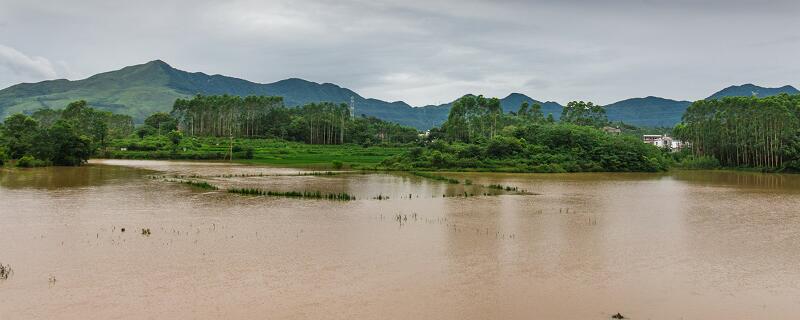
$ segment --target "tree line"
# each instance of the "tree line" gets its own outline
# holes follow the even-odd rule
[[[702,100],[692,103],[683,116],[682,123],[678,124],[673,131],[677,138],[687,142],[693,155],[697,157],[713,157],[724,167],[756,167],[774,170],[787,169],[796,171],[800,169],[800,95],[791,96],[784,94],[765,98],[751,97],[730,97],[717,100]]]
[[[292,108],[284,107],[282,97],[254,96],[241,97],[228,95],[214,96],[197,95],[191,99],[177,99],[171,113],[178,128],[188,136],[204,136],[246,138],[277,138],[314,144],[334,144],[355,143],[362,144],[385,143],[408,143],[418,138],[416,129],[366,116],[353,117],[347,104],[337,104],[328,102],[314,103]],[[171,123],[169,119],[152,123]],[[152,124],[148,130],[155,130]]]

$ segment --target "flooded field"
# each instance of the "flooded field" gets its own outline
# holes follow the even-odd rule
[[[461,181],[457,184],[403,173],[367,173],[311,174],[299,170],[215,163],[146,161],[96,161],[85,167],[0,170],[0,262],[14,270],[7,280],[0,278],[0,319],[545,319],[606,319],[618,312],[632,319],[796,319],[800,313],[800,176],[728,172],[676,172],[657,174],[510,174],[462,173],[440,174]],[[355,202],[229,194],[224,190],[233,187],[281,191],[314,191],[353,194]],[[207,181],[221,190],[208,190],[165,180],[170,177]],[[491,184],[517,187],[516,192],[486,187]]]

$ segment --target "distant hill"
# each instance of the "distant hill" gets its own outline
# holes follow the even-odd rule
[[[98,74],[82,80],[73,81],[62,79],[31,83],[23,83],[0,90],[0,119],[14,113],[28,113],[44,107],[56,109],[65,107],[69,102],[84,99],[97,108],[130,115],[139,123],[148,115],[158,111],[170,111],[175,99],[190,97],[197,94],[263,95],[282,96],[287,107],[317,102],[349,103],[352,96],[356,105],[356,113],[372,116],[410,126],[423,130],[439,125],[445,121],[452,103],[413,107],[402,101],[390,102],[363,97],[351,90],[331,83],[320,83],[294,78],[263,84],[232,77],[179,70],[160,60]],[[653,97],[623,100],[606,106],[609,120],[643,126],[672,126],[678,122],[690,102]],[[749,96],[756,92],[761,97],[783,93],[800,94],[794,87],[768,88],[747,84],[740,86],[732,86],[715,93],[709,99],[727,96]],[[544,115],[551,114],[558,120],[563,105],[552,101],[543,102],[520,93],[513,93],[500,100],[504,112],[516,111],[524,101],[541,104]]]
[[[286,106],[295,106],[313,102],[349,103],[352,96],[356,105],[356,113],[374,116],[419,128],[429,128],[438,124],[445,119],[449,110],[435,107],[427,108],[414,108],[403,102],[387,102],[375,99],[367,99],[348,89],[329,83],[322,84],[294,78],[267,84],[262,84],[220,75],[209,75],[199,72],[192,73],[176,69],[162,61],[158,60],[143,64],[126,67],[119,70],[99,74],[78,81],[58,80],[19,84],[0,91],[0,117],[20,112],[30,112],[45,107],[62,108],[72,101],[84,99],[97,108],[130,115],[140,122],[148,115],[157,111],[170,111],[176,98],[184,98],[199,94],[262,95],[283,96]]]
[[[726,97],[731,97],[742,96],[747,97],[751,96],[766,97],[776,95],[783,93],[792,94],[800,94],[800,90],[797,89],[789,85],[777,88],[772,88],[762,87],[752,84],[743,84],[745,85],[731,86],[721,90],[706,98],[707,100],[712,99],[720,99]]]
[[[644,98],[636,98],[628,99],[613,103],[605,106],[608,118],[613,121],[619,121],[640,126],[659,127],[671,127],[680,121],[683,114],[691,103],[690,101],[679,101],[657,97],[649,96]]]

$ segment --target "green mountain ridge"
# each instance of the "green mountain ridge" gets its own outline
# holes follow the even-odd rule
[[[29,113],[41,108],[61,109],[72,101],[83,99],[96,108],[133,116],[140,123],[147,115],[160,111],[170,111],[175,99],[191,97],[197,94],[261,95],[282,96],[287,106],[295,106],[316,102],[350,103],[351,97],[355,101],[356,113],[375,117],[424,130],[438,125],[446,120],[451,103],[414,107],[402,101],[389,102],[371,98],[366,98],[351,90],[331,83],[318,83],[297,78],[292,78],[265,84],[216,74],[210,75],[200,72],[188,72],[173,68],[164,61],[156,60],[94,75],[85,79],[72,81],[63,79],[17,84],[0,91],[0,119],[15,113]],[[609,119],[637,125],[658,126],[671,126],[677,123],[690,102],[653,97],[622,100],[606,106]],[[541,104],[543,113],[559,118],[562,107],[559,103],[550,101],[542,102],[520,93],[511,93],[500,101],[505,112],[516,111],[523,101]],[[764,88],[749,84],[725,88],[708,98],[750,94],[757,91],[762,96],[784,93],[800,93],[797,89],[790,86],[778,88]]]
[[[753,84],[743,84],[745,85],[731,86],[721,90],[706,98],[707,100],[716,99],[720,99],[725,97],[744,96],[752,96],[765,97],[772,96],[784,93],[791,94],[800,94],[800,90],[797,89],[789,85],[777,88],[760,87]]]

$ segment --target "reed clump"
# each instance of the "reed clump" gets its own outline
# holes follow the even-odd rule
[[[328,200],[347,201],[356,200],[355,196],[345,193],[323,193],[319,191],[273,191],[254,188],[232,188],[227,190],[228,193],[240,194],[241,195],[266,196],[297,198],[320,199]]]
[[[505,186],[497,184],[491,184],[487,186],[487,188],[500,190],[511,191],[517,191],[519,190],[518,187],[512,186]]]
[[[378,194],[380,195],[377,196],[372,198],[372,199],[377,200],[388,200],[391,198],[387,195]],[[410,198],[410,195],[409,196]]]
[[[296,175],[301,176],[332,176],[340,174],[338,172],[328,171],[313,171],[311,172],[301,172]]]
[[[162,181],[169,182],[174,182],[179,183],[186,184],[192,187],[208,190],[218,190],[219,188],[205,181],[192,180],[172,179],[167,178]]]
[[[10,265],[6,264],[7,265],[0,263],[0,280],[6,280],[13,274],[13,270]]]
[[[212,185],[205,181],[195,181],[189,180],[182,182],[182,183],[190,185],[190,186],[202,189],[211,190],[218,190],[218,187]]]

